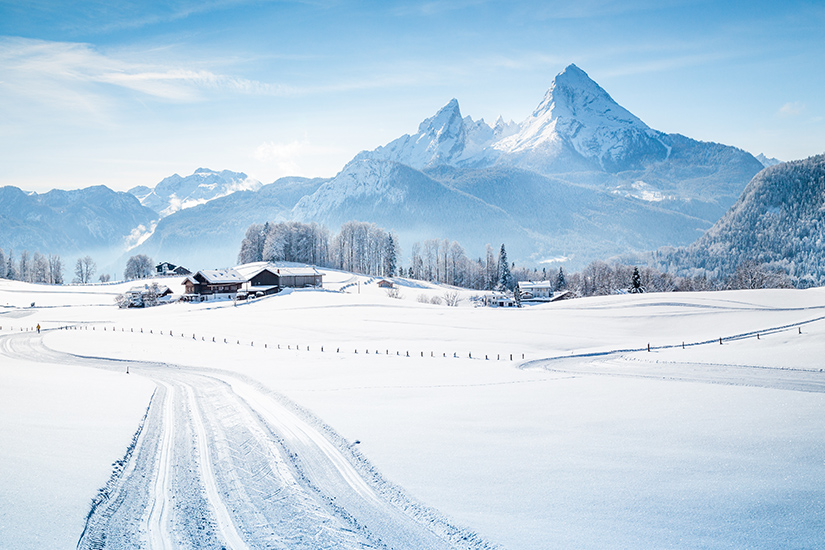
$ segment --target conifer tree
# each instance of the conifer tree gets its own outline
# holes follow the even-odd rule
[[[641,277],[638,267],[634,267],[634,270],[632,276],[630,293],[641,293],[645,291],[642,286]]]
[[[508,260],[504,244],[502,244],[500,250],[498,261],[499,275],[499,290],[512,290],[513,286],[513,279]]]

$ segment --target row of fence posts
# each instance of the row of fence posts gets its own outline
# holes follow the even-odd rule
[[[62,326],[56,327],[60,330],[66,329],[81,330],[89,330],[89,324],[82,327],[76,325],[72,325],[70,326]],[[20,327],[21,332],[27,331],[32,331],[36,330],[35,327],[28,328]],[[652,348],[650,342],[647,345],[647,351],[651,352],[655,347]],[[719,344],[723,346],[723,337],[719,337]],[[762,338],[758,331],[755,336],[758,340]],[[684,340],[681,345],[682,349],[687,348]],[[452,358],[458,358],[457,352],[453,352]],[[501,360],[501,354],[496,354],[496,360]],[[801,326],[798,326],[798,334],[802,335]],[[468,358],[473,359],[472,352],[468,352]],[[513,361],[513,354],[509,354],[509,360]],[[485,360],[489,360],[489,356],[486,353],[484,356]],[[425,357],[424,352],[420,351],[420,357]],[[430,357],[435,357],[434,352],[430,351]],[[320,346],[320,351],[324,353],[324,346]],[[525,354],[521,353],[521,360],[525,359]],[[174,337],[174,332],[170,330],[169,335]],[[292,346],[288,344],[287,349],[292,351]],[[228,339],[224,338],[222,343],[228,343]],[[379,356],[380,352],[377,349],[374,354]],[[442,357],[447,358],[447,353],[443,352]],[[251,341],[249,346],[254,347],[254,341]],[[192,339],[197,340],[196,335],[192,334]],[[213,336],[211,341],[216,343],[216,338]],[[354,354],[358,354],[358,348],[354,349]],[[405,356],[410,357],[409,351],[406,351]],[[263,348],[268,349],[268,344],[265,343]],[[300,349],[298,345],[294,346],[296,351]],[[150,329],[148,334],[154,334],[152,329]],[[281,345],[277,343],[277,349],[281,349]],[[306,346],[306,351],[310,351],[310,346]],[[340,347],[336,349],[336,353],[340,353]],[[389,350],[385,350],[385,355],[389,355]],[[106,325],[104,326],[102,331],[107,331]],[[366,349],[364,353],[369,354],[369,349]],[[400,351],[397,351],[395,355],[400,356]],[[111,332],[117,332],[113,326]],[[130,332],[134,333],[134,328],[130,328]],[[239,339],[235,342],[240,346],[240,341]],[[95,331],[96,329],[94,325],[92,325],[92,330]],[[144,333],[143,328],[140,328],[140,333]],[[0,332],[4,329],[0,324]],[[121,332],[125,332],[125,328],[121,328]],[[164,332],[160,330],[160,335],[164,335]],[[205,341],[205,337],[201,337],[201,341]],[[184,333],[181,333],[181,337],[185,337]],[[10,330],[14,330],[12,327]]]
[[[502,360],[502,355],[508,360],[513,361],[515,356],[518,360],[518,354],[496,354],[496,360]],[[65,327],[67,330],[89,330],[89,325],[83,326],[73,325]],[[285,349],[299,351],[303,346],[288,344]],[[397,350],[395,356],[411,357],[410,352],[408,350],[403,355]],[[214,335],[210,341],[214,343],[220,343]],[[459,355],[456,351],[450,357],[459,359]],[[369,348],[362,348],[365,354],[370,354]],[[390,356],[390,349],[385,349],[384,355]],[[380,350],[376,349],[373,355],[381,355]],[[429,357],[436,358],[435,352],[431,351]],[[490,355],[485,353],[484,360],[490,360]],[[223,343],[228,345],[229,339],[223,338]],[[447,352],[443,352],[441,357],[448,358]],[[193,333],[191,339],[197,341],[197,336]],[[325,352],[324,346],[319,346],[320,352]],[[336,353],[341,353],[341,347],[336,347]],[[354,348],[353,354],[359,354],[358,348]],[[425,357],[425,351],[420,351],[420,357]],[[473,359],[472,352],[468,352],[468,358]],[[145,334],[144,329],[140,328],[138,333]],[[174,338],[174,332],[170,330],[168,334]],[[264,349],[269,349],[268,343],[263,344]],[[274,349],[283,349],[280,343]],[[240,340],[236,338],[236,345],[241,345]],[[149,329],[148,334],[154,334],[153,329]],[[160,330],[158,335],[165,335],[164,331]],[[306,351],[311,351],[311,346],[306,346]],[[182,338],[186,336],[182,331],[179,336]],[[254,341],[250,341],[250,347],[254,347]],[[521,353],[521,359],[525,360],[525,354]],[[130,328],[129,332],[134,333],[136,329]],[[203,335],[200,341],[207,341]],[[111,332],[116,332],[116,328],[112,327]],[[107,327],[103,326],[103,332],[107,331]],[[126,332],[125,328],[121,327],[121,332]],[[95,326],[92,326],[92,331],[96,330]],[[64,327],[57,327],[62,330]]]
[[[651,348],[650,342],[647,345],[647,351],[651,353],[651,350],[656,348]],[[759,340],[761,339],[761,333],[757,331],[756,335],[756,339]],[[723,337],[719,337],[719,344],[723,346]],[[798,334],[800,335],[802,334],[801,327],[802,326],[798,326]],[[687,348],[684,340],[681,345],[682,349]],[[736,338],[738,340],[742,338]],[[667,347],[672,347],[671,345]],[[695,344],[690,344],[693,345]]]

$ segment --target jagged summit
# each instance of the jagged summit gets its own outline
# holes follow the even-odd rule
[[[389,160],[419,169],[438,165],[469,166],[481,165],[487,163],[488,150],[496,137],[496,131],[482,120],[474,121],[470,116],[462,117],[458,100],[453,98],[433,116],[426,119],[419,125],[418,132],[413,135],[407,134],[377,149],[360,153],[355,159]],[[501,131],[508,130],[505,123]]]
[[[419,134],[426,134],[435,137],[439,137],[446,132],[447,134],[451,133],[457,133],[460,129],[461,121],[462,117],[458,100],[453,98],[432,117],[425,119],[419,126]]]
[[[182,209],[205,203],[241,190],[256,191],[263,185],[258,181],[244,174],[225,170],[219,172],[206,168],[198,168],[191,176],[182,177],[177,174],[165,178],[153,188],[139,186],[128,191],[137,197],[143,205],[154,210],[164,217]]]
[[[641,168],[648,163],[663,160],[670,154],[670,148],[665,135],[650,128],[637,117],[621,106],[580,68],[572,64],[556,76],[541,102],[529,117],[521,123],[519,132],[494,146],[519,164],[547,173],[553,171],[553,166],[576,169],[598,169],[610,172]]]
[[[559,118],[563,117],[590,122],[613,123],[623,124],[646,130],[650,128],[638,118],[614,101],[611,96],[582,70],[575,65],[571,64],[556,76],[542,101],[529,118],[542,118],[549,113],[552,118]]]
[[[483,119],[475,121],[469,116],[462,117],[458,100],[453,98],[433,116],[423,120],[415,135],[406,135],[370,152],[363,152],[360,157],[399,162],[419,169],[439,165],[449,165],[457,167],[474,167],[505,164],[549,174],[576,171],[601,171],[612,172],[640,169],[649,164],[666,159],[672,151],[667,136],[650,128],[637,117],[621,106],[580,68],[572,63],[556,76],[542,100],[530,116],[520,123],[506,122],[500,117],[491,128]]]

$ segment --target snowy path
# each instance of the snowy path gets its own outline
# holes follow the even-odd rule
[[[648,360],[621,352],[611,355],[601,356],[597,358],[587,357],[562,358],[531,361],[520,366],[525,369],[540,368],[553,372],[572,374],[601,375],[634,377],[680,381],[769,388],[796,391],[825,393],[825,372],[804,369],[791,369],[711,363]]]
[[[401,491],[383,481],[363,459],[356,459],[329,439],[320,422],[251,380],[217,370],[183,368],[171,365],[77,357],[47,349],[39,336],[28,333],[0,337],[0,354],[33,361],[81,365],[119,371],[149,377],[158,385],[134,444],[121,467],[116,470],[89,517],[78,548],[251,548],[318,549],[405,548],[412,549],[491,548],[474,534],[451,525],[437,512],[411,502]]]

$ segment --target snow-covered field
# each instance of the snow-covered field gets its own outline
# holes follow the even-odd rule
[[[441,295],[446,289],[401,280],[400,299],[390,298],[370,279],[329,270],[324,291],[299,291],[243,303],[174,304],[142,310],[119,310],[113,297],[130,285],[51,288],[0,280],[0,548],[74,548],[171,548],[175,547],[230,548],[818,548],[825,534],[825,289],[656,294],[583,299],[510,310],[473,307],[467,290],[459,307],[420,303],[418,294]]]

